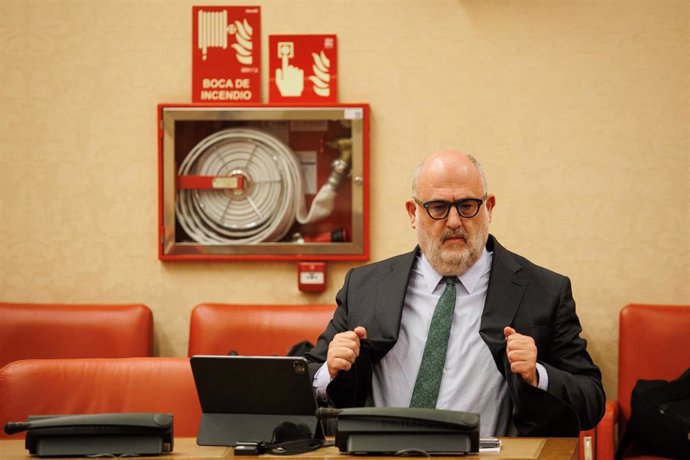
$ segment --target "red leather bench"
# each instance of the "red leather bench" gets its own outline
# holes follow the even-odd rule
[[[147,306],[140,304],[107,305],[91,304],[52,304],[0,302],[0,367],[12,361],[21,359],[40,358],[130,357],[153,356],[153,314]]]
[[[188,358],[143,357],[139,358],[34,359],[15,361],[0,369],[0,423],[3,427],[7,421],[25,421],[29,415],[48,415],[135,412],[173,413],[174,417],[174,435],[179,436],[196,436],[201,416],[201,411]],[[0,431],[0,437],[21,439],[23,435],[17,434],[9,436]]]
[[[204,354],[227,354],[232,351],[240,355],[254,355],[259,356],[286,355],[292,346],[302,341],[307,340],[315,344],[318,337],[326,328],[335,311],[335,305],[263,305],[203,303],[194,307],[191,313],[188,356]]]

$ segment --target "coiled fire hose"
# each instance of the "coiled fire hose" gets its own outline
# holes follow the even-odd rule
[[[337,188],[349,171],[351,156],[351,144],[346,141],[339,141],[335,144],[344,153],[333,163],[331,176],[318,192],[307,214],[300,165],[295,155],[287,145],[275,137],[259,130],[247,128],[230,128],[216,132],[200,141],[184,159],[178,170],[179,176],[210,176],[216,179],[219,186],[208,189],[179,189],[176,207],[178,221],[190,238],[201,243],[230,243],[245,244],[266,241],[280,241],[297,219],[300,224],[312,223],[328,217],[333,209]]]

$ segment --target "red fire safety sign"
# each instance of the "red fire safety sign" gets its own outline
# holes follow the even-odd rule
[[[336,35],[270,35],[269,40],[269,102],[283,102],[316,103],[337,102],[337,48]]]
[[[192,50],[192,102],[224,102],[228,103],[247,102],[261,102],[261,74],[260,70],[261,52],[260,7],[256,6],[247,7],[239,6],[226,7],[194,6],[193,11]]]

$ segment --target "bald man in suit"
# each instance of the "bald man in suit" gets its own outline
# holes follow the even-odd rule
[[[418,245],[412,252],[350,270],[336,298],[337,308],[333,318],[309,355],[316,393],[334,407],[355,407],[362,406],[401,407],[416,406],[414,393],[419,386],[418,375],[435,306],[449,281],[455,288],[456,297],[440,383],[429,407],[475,412],[481,414],[481,436],[577,436],[580,430],[593,428],[603,416],[605,400],[600,371],[587,353],[568,278],[538,266],[505,248],[488,232],[496,197],[489,193],[485,173],[476,158],[456,150],[445,150],[428,156],[415,171],[412,197],[405,204],[412,228],[416,230]]]

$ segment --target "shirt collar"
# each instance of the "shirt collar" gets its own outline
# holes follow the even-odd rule
[[[490,255],[486,248],[484,248],[480,257],[465,273],[457,277],[470,295],[476,288],[483,274],[487,272],[490,268]],[[433,268],[424,254],[420,252],[421,256],[419,266],[427,292],[432,293],[436,288],[443,277]]]

